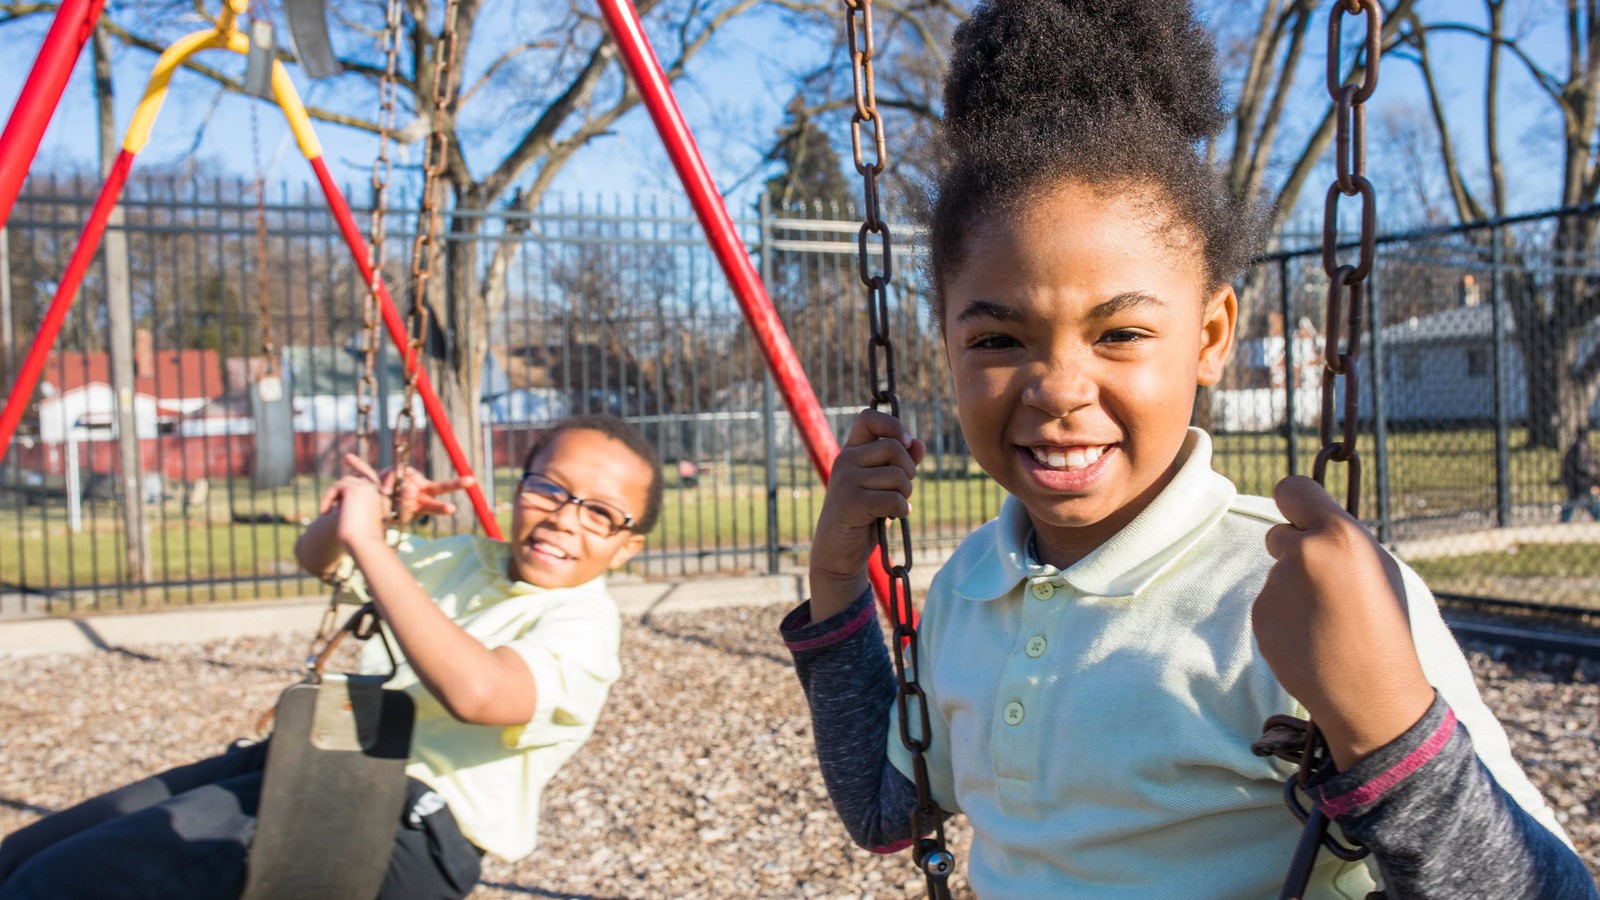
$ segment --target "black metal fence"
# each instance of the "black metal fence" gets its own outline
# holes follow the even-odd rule
[[[321,201],[281,193],[266,211],[268,251],[260,258],[251,190],[239,183],[139,180],[125,203],[136,370],[135,417],[142,460],[139,497],[124,496],[107,353],[107,287],[101,267],[91,272],[20,431],[0,464],[0,616],[303,595],[319,588],[295,571],[292,542],[354,441],[364,288]],[[667,460],[666,508],[634,570],[647,577],[774,570],[803,561],[822,491],[697,225],[684,211],[660,200],[556,200],[534,215],[497,212],[467,222],[453,236],[492,316],[480,411],[488,449],[478,469],[503,521],[520,455],[543,424],[565,414],[607,410],[639,423]],[[1372,524],[1443,591],[1561,602],[1593,593],[1599,527],[1578,502],[1574,523],[1561,525],[1560,459],[1596,393],[1585,363],[1595,344],[1593,211],[1388,239],[1380,256],[1362,410]],[[1288,470],[1306,471],[1315,448],[1323,282],[1315,249],[1267,256],[1242,282],[1241,336],[1227,380],[1206,396],[1196,416],[1216,435],[1217,465],[1247,491],[1264,494]],[[827,210],[748,211],[740,225],[816,392],[840,436],[866,397],[866,320],[855,270],[857,224]],[[908,424],[933,450],[918,488],[914,537],[929,550],[950,546],[997,511],[1002,494],[966,457],[940,345],[922,302],[915,229],[902,228],[897,275],[900,382]],[[35,180],[13,214],[0,263],[0,379],[10,386],[88,209],[93,185]],[[286,375],[294,426],[283,433],[256,434],[248,398],[266,320]],[[377,373],[377,424],[385,431],[405,401],[398,364],[387,346]],[[126,502],[142,511],[147,577],[131,581]],[[286,453],[295,461],[288,483],[263,488],[259,460]],[[414,221],[391,212],[391,260],[402,260]],[[270,275],[265,317],[255,275],[262,264]],[[403,298],[401,265],[390,265],[389,282]]]

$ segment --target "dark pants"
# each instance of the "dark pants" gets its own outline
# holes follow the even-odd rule
[[[1565,523],[1572,521],[1574,513],[1580,506],[1586,510],[1592,519],[1600,522],[1600,498],[1593,494],[1585,492],[1571,496],[1561,505],[1559,517],[1560,522]]]
[[[267,744],[258,744],[165,772],[97,797],[22,828],[0,842],[0,900],[73,900],[77,898],[164,898],[235,900],[243,889],[249,844],[254,832]],[[447,806],[417,817],[411,811],[428,788],[408,778],[407,798],[385,880],[377,900],[450,899],[465,897],[477,883],[482,853],[462,836]]]

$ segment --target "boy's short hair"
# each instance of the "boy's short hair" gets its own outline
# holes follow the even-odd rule
[[[619,417],[608,414],[592,414],[564,418],[552,424],[539,435],[524,457],[522,468],[524,472],[528,471],[541,452],[563,433],[579,430],[594,431],[619,442],[647,465],[651,473],[645,508],[635,519],[632,529],[637,534],[647,534],[658,520],[663,500],[663,480],[661,460],[656,450],[634,426]]]

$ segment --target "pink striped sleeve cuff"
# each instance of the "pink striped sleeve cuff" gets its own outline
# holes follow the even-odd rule
[[[1430,737],[1394,765],[1370,781],[1332,798],[1324,796],[1321,807],[1325,814],[1331,818],[1338,817],[1358,807],[1371,804],[1439,754],[1454,734],[1458,723],[1453,711],[1446,709],[1443,719]]]
[[[847,639],[876,616],[876,606],[867,602],[859,612],[848,621],[827,633],[809,639],[794,641],[786,641],[786,645],[791,652],[799,652],[813,650],[834,645]],[[806,621],[796,620],[786,624],[791,628],[799,628],[810,624],[808,615]]]

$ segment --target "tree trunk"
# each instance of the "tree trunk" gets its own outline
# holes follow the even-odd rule
[[[489,316],[476,279],[478,240],[484,220],[479,216],[451,216],[450,228],[444,237],[444,276],[434,285],[435,309],[443,312],[435,318],[441,333],[437,383],[440,400],[461,448],[474,472],[479,472],[486,466],[480,409],[488,341]],[[453,523],[458,531],[471,530],[477,518],[469,504],[458,504]],[[451,471],[450,461],[434,446],[429,465],[435,477],[448,477]]]
[[[1593,239],[1596,221],[1590,216],[1568,216],[1561,220],[1552,243],[1555,254],[1553,263],[1559,272],[1552,278],[1550,303],[1528,287],[1512,294],[1512,310],[1516,317],[1518,340],[1526,372],[1527,443],[1528,447],[1562,450],[1586,421],[1592,380],[1575,377],[1579,370],[1580,337],[1588,320],[1583,300],[1590,288],[1580,276],[1562,271],[1573,266]],[[1531,278],[1516,279],[1520,284],[1529,284]]]

